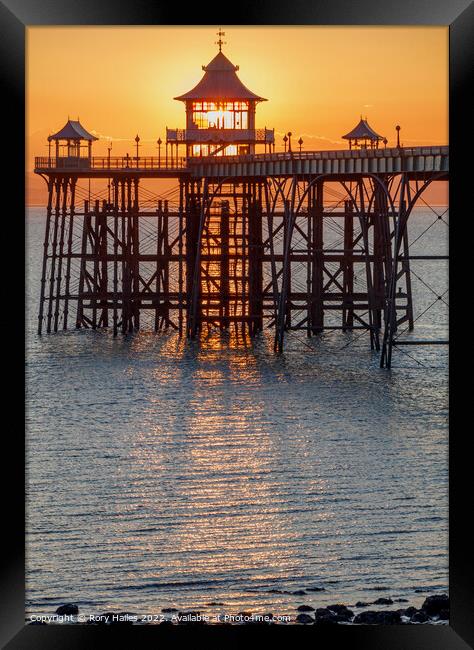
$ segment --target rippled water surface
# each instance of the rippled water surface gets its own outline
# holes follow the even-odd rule
[[[45,211],[33,208],[28,212],[27,495],[27,613],[52,613],[60,603],[76,602],[83,612],[124,611],[153,614],[168,606],[211,611],[293,613],[298,604],[325,605],[336,602],[350,604],[384,595],[406,598],[417,606],[428,593],[446,592],[448,584],[447,529],[447,355],[445,347],[406,348],[395,353],[392,372],[378,369],[378,356],[370,351],[366,336],[330,332],[319,338],[290,334],[284,355],[274,356],[271,335],[265,335],[252,345],[236,347],[216,334],[190,345],[173,334],[155,335],[144,332],[114,340],[110,333],[81,331],[39,337],[35,334]],[[422,316],[422,312],[447,289],[446,262],[413,262],[417,337],[446,338],[446,295]],[[440,219],[420,241],[419,251],[446,254],[447,226]],[[412,240],[436,218],[428,209],[412,217]],[[310,589],[303,597],[290,592]]]

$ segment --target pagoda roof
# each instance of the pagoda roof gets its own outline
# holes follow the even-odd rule
[[[52,135],[48,136],[48,141],[55,140],[61,140],[65,139],[76,140],[81,140],[94,141],[99,139],[90,133],[81,125],[79,121],[68,120],[67,123],[56,133]]]
[[[361,118],[357,126],[351,131],[345,135],[342,136],[343,139],[357,139],[378,140],[383,140],[383,136],[376,133],[369,125],[367,121]]]
[[[202,99],[219,100],[245,100],[266,101],[266,99],[257,95],[251,91],[241,82],[236,73],[238,66],[234,66],[231,62],[222,52],[218,53],[207,66],[201,67],[205,72],[204,76],[196,86],[186,93],[173,99],[181,101]]]

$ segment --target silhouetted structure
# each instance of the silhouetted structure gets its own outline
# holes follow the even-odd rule
[[[384,137],[376,133],[368,124],[367,119],[363,120],[361,115],[360,121],[354,129],[345,135],[342,136],[343,139],[349,140],[349,149],[371,149],[378,148],[380,142],[383,142]]]
[[[235,75],[236,69],[220,51],[205,70],[204,78],[193,90],[178,98],[186,103],[188,125],[183,137],[167,133],[168,142],[185,143],[188,156],[139,157],[133,157],[96,157],[91,155],[92,136],[77,122],[70,122],[51,139],[66,142],[65,148],[56,147],[56,156],[35,158],[35,172],[43,176],[49,187],[38,332],[63,329],[112,327],[115,335],[140,329],[142,315],[152,313],[155,332],[169,327],[193,339],[206,325],[226,330],[232,327],[252,337],[265,327],[274,328],[276,350],[282,352],[285,332],[304,329],[309,337],[326,329],[367,330],[372,348],[381,350],[381,365],[389,367],[398,329],[402,323],[414,328],[407,222],[416,202],[431,182],[449,179],[449,147],[389,148],[365,147],[347,150],[252,153],[259,138],[243,137],[244,125],[254,131],[254,107],[262,98],[247,90]],[[145,178],[176,178],[180,187],[176,209],[161,199],[150,209],[139,183]],[[109,178],[111,200],[99,197],[78,205],[78,181],[82,179]],[[215,113],[215,131],[226,132],[224,142],[209,143],[211,117]],[[328,205],[337,184],[341,193],[335,205]],[[228,156],[229,147],[248,147],[240,154]],[[235,102],[246,102],[248,123]],[[356,140],[367,132],[356,129],[346,136]],[[331,235],[336,227],[341,239],[337,243]],[[84,156],[79,149],[82,141],[86,142]],[[382,138],[374,133],[372,143]]]
[[[255,145],[263,145],[266,151],[271,151],[271,147],[274,143],[274,131],[266,128],[256,129],[256,105],[266,99],[252,92],[241,82],[236,73],[239,68],[231,63],[221,50],[223,42],[219,37],[219,51],[208,65],[201,68],[206,72],[200,82],[189,92],[174,98],[185,103],[186,111],[186,129],[167,129],[167,142],[172,145],[185,145],[187,157],[214,155],[242,155],[255,153]]]
[[[85,130],[80,123],[79,120],[75,121],[68,119],[64,127],[54,134],[48,137],[49,146],[53,141],[55,145],[55,156],[58,162],[68,168],[76,166],[81,168],[89,165],[92,155],[92,142],[99,139]],[[51,157],[51,145],[49,148],[49,157]]]

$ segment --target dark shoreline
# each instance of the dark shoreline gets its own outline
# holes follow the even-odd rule
[[[25,622],[30,625],[64,624],[83,625],[150,625],[157,624],[170,626],[175,625],[271,625],[277,624],[304,625],[366,625],[449,624],[449,597],[445,594],[426,597],[420,609],[412,606],[393,609],[366,609],[372,606],[391,608],[394,604],[407,603],[406,599],[379,598],[371,603],[359,602],[351,608],[339,603],[317,608],[307,605],[301,605],[296,608],[296,613],[288,615],[275,615],[271,612],[264,614],[255,614],[251,612],[240,612],[235,615],[227,614],[211,615],[194,610],[188,611],[171,608],[164,608],[159,615],[141,616],[126,612],[107,612],[97,615],[87,615],[81,614],[77,605],[70,603],[58,607],[54,614],[30,616]]]

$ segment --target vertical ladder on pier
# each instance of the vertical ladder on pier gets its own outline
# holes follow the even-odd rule
[[[231,213],[228,201],[220,201],[210,206],[208,216],[203,229],[201,244],[201,298],[200,321],[223,330],[229,329],[230,323],[243,322],[248,318],[248,275],[247,246],[242,215]]]

